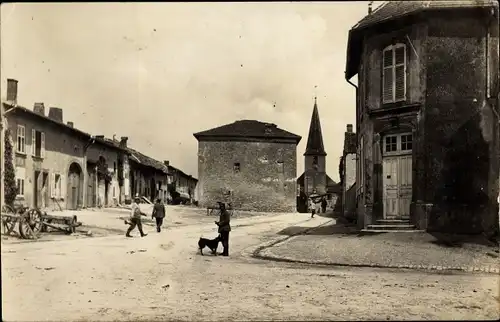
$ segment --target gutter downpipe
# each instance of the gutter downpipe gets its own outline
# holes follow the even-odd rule
[[[359,109],[359,97],[358,92],[359,94],[359,88],[346,77],[346,81],[355,88],[356,101],[355,106],[356,104],[356,133],[360,132],[359,131],[358,129],[359,121],[358,123]],[[344,217],[346,216],[345,211],[345,200],[346,194],[345,187],[347,187],[343,184],[341,188],[342,198],[341,210],[342,214]],[[345,161],[347,160],[344,160],[344,178],[345,176]],[[356,184],[358,184],[357,181]],[[356,207],[357,209],[357,204]]]
[[[87,202],[88,198],[87,193],[88,179],[87,160],[87,152],[91,145],[95,144],[95,137],[91,135],[90,139],[89,140],[85,145],[83,151],[83,169],[84,167],[83,174],[84,179],[83,196],[83,203],[82,201],[83,208],[87,208],[88,207]]]

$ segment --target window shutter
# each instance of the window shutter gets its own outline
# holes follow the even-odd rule
[[[383,75],[383,100],[384,102],[388,102],[393,101],[393,78],[394,80],[393,73],[394,69],[392,68],[384,68]]]
[[[405,76],[405,65],[395,66],[395,99],[398,100],[404,100],[405,98],[406,91]]]
[[[406,63],[405,62],[405,47],[403,46],[395,49],[395,64],[397,65]]]
[[[50,178],[51,195],[51,198],[53,198],[57,195],[56,194],[57,188],[56,190],[55,174],[53,173],[51,173]]]
[[[59,179],[60,185],[60,190],[59,188],[60,194],[60,198],[64,198],[66,201],[66,183],[65,176],[62,174],[60,174],[60,181]]]
[[[40,155],[43,159],[45,156],[45,133],[42,132],[41,135],[41,150],[40,154],[42,155]]]
[[[383,55],[383,64],[384,68],[387,67],[389,67],[393,65],[393,50],[391,49],[387,49],[389,50],[384,50]]]
[[[32,129],[31,144],[31,153],[34,157],[35,155],[35,148],[36,138],[36,134],[35,129]]]

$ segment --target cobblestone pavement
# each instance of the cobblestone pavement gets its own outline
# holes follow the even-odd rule
[[[387,233],[372,235],[359,235],[353,232],[344,231],[335,225],[335,219],[323,226],[310,230],[307,234],[284,239],[259,251],[255,254],[263,259],[267,259],[314,264],[390,268],[423,269],[443,271],[450,270],[469,272],[480,272],[496,274],[500,274],[500,265],[498,247],[486,246],[466,243],[455,247],[440,245],[434,237],[426,233]]]
[[[36,320],[59,321],[133,321],[160,320],[164,321],[297,320],[373,320],[423,319],[495,319],[499,317],[497,277],[492,275],[456,273],[449,274],[414,271],[340,267],[324,267],[259,260],[250,256],[259,245],[268,245],[282,238],[277,232],[292,229],[296,234],[329,220],[320,217],[312,219],[306,214],[288,214],[233,219],[232,225],[230,257],[199,255],[196,244],[200,235],[211,237],[217,234],[213,223],[171,227],[161,233],[151,233],[145,238],[127,238],[116,235],[101,238],[67,239],[44,243],[2,244],[2,305],[4,321],[32,321]]]

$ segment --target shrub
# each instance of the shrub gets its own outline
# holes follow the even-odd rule
[[[11,134],[9,129],[5,130],[4,143],[4,199],[6,204],[12,207],[17,195],[17,189],[15,177],[15,172],[13,160],[13,145],[11,139]]]

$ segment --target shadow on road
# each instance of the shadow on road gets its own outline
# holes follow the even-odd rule
[[[277,233],[280,235],[286,235],[291,236],[299,234],[308,235],[336,235],[343,234],[341,235],[349,234],[356,235],[360,233],[355,226],[350,225],[346,225],[342,223],[335,223],[311,229],[310,227],[294,226],[288,227]]]

